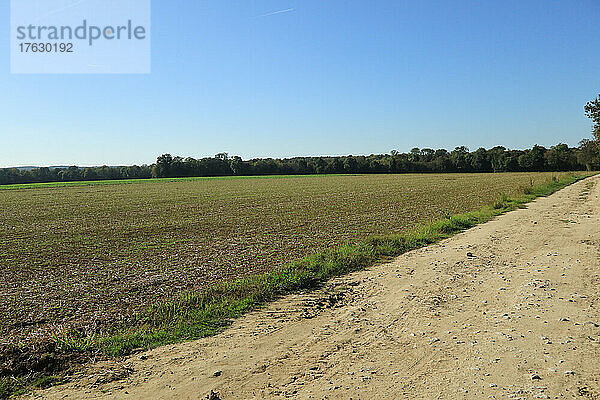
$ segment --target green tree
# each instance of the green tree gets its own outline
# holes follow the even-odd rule
[[[596,99],[590,101],[584,106],[584,110],[587,117],[591,119],[593,123],[593,127],[592,132],[597,142],[600,142],[600,94]]]
[[[450,157],[451,161],[456,172],[468,172],[470,169],[470,156],[469,149],[464,146],[457,147],[451,152]]]
[[[424,148],[423,150],[422,148],[420,152],[421,156],[421,160],[425,162],[429,162],[432,161],[435,153],[436,152],[432,149],[428,148]]]
[[[172,168],[173,161],[173,157],[169,154],[163,154],[157,158],[155,168],[153,168],[153,176],[160,178],[166,177],[170,177]]]
[[[245,164],[244,164],[242,159],[238,156],[234,156],[230,161],[230,167],[234,175],[242,175],[245,171]]]
[[[543,146],[535,145],[532,149],[526,150],[519,158],[519,164],[522,169],[526,171],[544,171],[546,164],[545,156],[546,150]]]
[[[487,149],[483,148],[479,148],[472,154],[471,165],[475,172],[489,172],[491,169],[491,165],[489,161]]]
[[[546,152],[545,155],[546,162],[549,170],[556,171],[564,171],[568,170],[573,169],[573,165],[576,164],[575,154],[571,151],[568,145],[562,143],[555,146],[552,146],[551,149]]]
[[[488,151],[488,158],[490,162],[491,169],[495,172],[502,172],[507,170],[506,161],[507,157],[506,153],[506,149],[502,146],[496,146]]]
[[[345,156],[343,163],[343,168],[344,172],[349,173],[357,173],[358,171],[358,163],[356,159],[351,155],[346,157]]]
[[[419,148],[418,147],[414,147],[416,148],[411,149],[409,156],[409,161],[412,162],[418,162],[420,159],[421,152]]]
[[[594,141],[587,139],[583,139],[579,144],[579,150],[577,154],[577,159],[579,163],[585,166],[587,170],[596,170],[600,169],[600,146],[598,141]]]

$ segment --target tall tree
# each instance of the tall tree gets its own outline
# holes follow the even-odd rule
[[[587,170],[595,170],[600,169],[600,145],[598,141],[594,141],[585,139],[580,142],[579,151],[577,154],[577,159],[580,164],[584,165]]]
[[[155,177],[161,178],[166,177],[170,177],[172,169],[173,163],[173,158],[169,153],[161,155],[157,159],[156,164],[153,172]]]
[[[590,101],[584,106],[584,110],[587,117],[591,119],[593,123],[593,128],[592,132],[597,142],[600,142],[600,94],[596,99]]]

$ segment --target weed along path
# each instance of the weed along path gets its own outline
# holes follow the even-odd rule
[[[29,398],[216,399],[477,399],[600,398],[600,175],[577,182],[560,191],[438,243],[403,255],[389,262],[332,280],[323,287],[307,294],[291,295],[237,320],[228,330],[216,336],[192,342],[165,346],[120,360],[92,365],[66,385],[31,394]]]

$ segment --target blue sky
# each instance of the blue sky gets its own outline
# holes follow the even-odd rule
[[[0,86],[3,92],[0,102],[0,166],[33,165],[114,165],[151,163],[162,153],[201,157],[225,151],[243,158],[385,153],[393,149],[408,151],[413,147],[448,148],[465,145],[472,149],[502,145],[511,148],[525,148],[537,143],[548,146],[561,142],[574,146],[590,133],[590,124],[583,114],[583,105],[599,93],[597,33],[600,5],[597,0],[547,1],[327,1],[321,0],[275,1],[152,1],[152,73],[148,75],[10,75],[9,24],[0,24],[1,55]],[[0,4],[6,22],[10,18],[9,1]]]

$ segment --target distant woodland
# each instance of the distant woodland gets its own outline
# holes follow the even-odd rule
[[[156,163],[151,165],[114,167],[106,166],[85,168],[74,166],[63,168],[0,169],[0,184],[18,184],[22,183],[109,180],[149,178],[262,175],[297,174],[335,174],[416,173],[440,173],[544,171],[600,170],[600,147],[597,140],[583,140],[577,148],[572,148],[563,143],[547,148],[537,145],[530,149],[522,150],[510,150],[500,146],[489,149],[480,148],[474,151],[462,146],[450,151],[444,149],[414,148],[409,153],[400,153],[394,150],[387,154],[363,156],[307,157],[298,157],[281,159],[263,158],[244,160],[237,156],[230,157],[227,153],[221,153],[212,157],[197,159],[190,157],[186,158],[165,154],[158,157]]]

